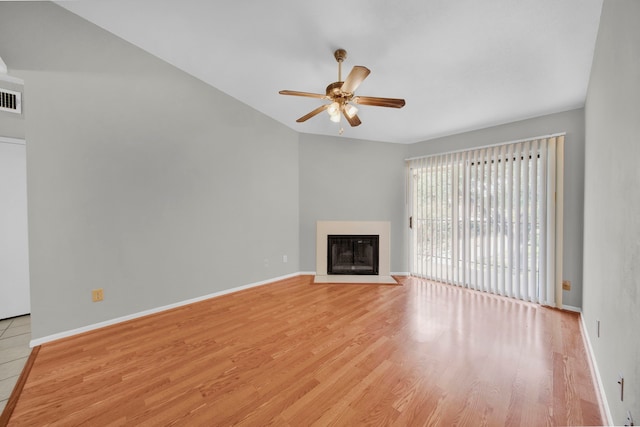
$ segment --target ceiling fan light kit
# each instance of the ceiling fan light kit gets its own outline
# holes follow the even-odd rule
[[[358,110],[356,107],[350,104],[346,104],[348,105],[345,105],[344,110],[345,115],[346,115],[351,118],[357,114]]]
[[[285,90],[279,91],[280,94],[285,95],[309,97],[327,100],[332,102],[323,105],[296,120],[296,122],[301,123],[326,110],[329,115],[332,122],[339,123],[342,115],[352,127],[358,126],[362,123],[357,115],[358,109],[354,104],[395,108],[402,108],[405,104],[405,100],[396,98],[385,98],[361,96],[354,96],[355,91],[364,80],[370,73],[369,69],[363,66],[354,66],[345,80],[342,80],[342,62],[347,58],[347,52],[343,49],[339,49],[334,52],[334,56],[338,64],[338,81],[329,84],[326,89],[325,95],[314,93]]]

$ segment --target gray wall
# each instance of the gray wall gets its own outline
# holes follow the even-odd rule
[[[298,134],[230,97],[49,2],[0,2],[0,53],[14,75],[25,80],[25,88],[29,222],[33,339],[223,290],[299,271],[298,254]],[[91,292],[95,288],[104,288],[105,302],[91,303]],[[286,254],[290,260],[284,264],[281,257]]]
[[[405,195],[404,191],[405,183],[404,160],[407,148],[405,145],[355,140],[339,137],[332,137],[302,134],[300,138],[299,152],[300,212],[300,266],[302,271],[315,271],[316,222],[320,220],[365,221],[391,221],[391,272],[404,272],[408,270],[407,260]]]
[[[464,149],[555,133],[566,132],[565,145],[565,171],[563,271],[564,279],[572,281],[572,290],[563,292],[563,305],[582,307],[582,270],[584,170],[584,109],[578,109],[469,132],[413,144],[409,148],[409,157],[415,157]]]
[[[586,157],[583,315],[615,425],[625,425],[627,409],[631,411],[637,425],[640,420],[640,166],[640,28],[640,3],[636,0],[605,0],[602,12],[586,105]],[[619,372],[625,377],[624,401],[620,401],[620,393],[617,381]],[[601,336],[597,337],[596,320],[601,321]]]
[[[404,158],[414,157],[476,147],[490,144],[566,131],[565,146],[565,211],[563,265],[564,278],[572,282],[572,291],[563,291],[563,305],[582,307],[582,269],[584,169],[584,109],[578,109],[417,143],[406,146],[385,143],[353,140],[337,137],[328,137],[302,134],[300,138],[300,264],[302,271],[315,271],[315,223],[319,220],[371,220],[384,219],[392,221],[392,252],[391,269],[395,272],[408,271],[408,253],[405,192]]]

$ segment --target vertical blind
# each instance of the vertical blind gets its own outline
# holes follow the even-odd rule
[[[552,136],[472,150],[408,160],[409,179],[411,192],[411,254],[410,269],[412,275],[551,306],[559,304],[556,297],[556,150],[562,147],[564,136]]]

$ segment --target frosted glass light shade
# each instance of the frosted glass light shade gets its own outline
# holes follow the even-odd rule
[[[350,104],[347,104],[344,109],[345,114],[350,118],[352,118],[357,114],[358,110],[356,107]]]

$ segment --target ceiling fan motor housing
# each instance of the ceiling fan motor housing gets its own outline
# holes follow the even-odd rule
[[[341,89],[344,82],[338,81],[339,82],[334,82],[328,85],[326,89],[326,96],[332,100],[338,102],[342,102],[340,101],[347,102],[352,98],[353,94],[344,93]]]

